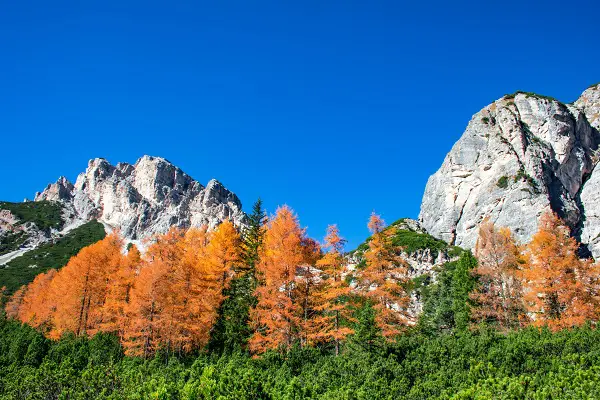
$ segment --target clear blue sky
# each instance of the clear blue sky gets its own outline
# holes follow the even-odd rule
[[[597,1],[503,1],[499,2],[395,1],[188,1],[72,1],[4,1],[0,9],[0,200],[21,201],[63,174],[73,181],[93,157],[104,157],[113,162],[133,162],[144,153],[165,157],[204,184],[214,176],[239,195],[247,211],[260,195],[270,211],[284,202],[296,210],[311,236],[321,239],[327,224],[336,222],[353,247],[367,235],[366,222],[372,209],[382,214],[389,223],[401,217],[417,217],[422,193],[428,176],[435,171],[474,113],[503,94],[521,90],[539,92],[571,103],[590,84],[600,81],[599,23],[600,7]]]

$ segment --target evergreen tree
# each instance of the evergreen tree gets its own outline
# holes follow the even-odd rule
[[[242,234],[242,259],[241,266],[237,272],[236,276],[231,282],[229,287],[224,291],[225,299],[221,307],[218,320],[213,330],[209,347],[212,351],[229,353],[244,349],[252,333],[249,323],[249,310],[256,305],[256,299],[253,294],[256,287],[255,281],[255,266],[259,260],[258,253],[264,237],[264,226],[266,222],[266,214],[262,206],[260,198],[254,204],[252,213],[248,218],[248,227]]]
[[[374,352],[375,350],[383,345],[383,338],[381,334],[381,330],[376,321],[376,311],[370,301],[366,301],[356,312],[356,319],[357,321],[354,327],[354,334],[349,337],[348,346],[351,351],[359,351]]]
[[[419,323],[422,330],[429,333],[452,330],[461,330],[467,328],[470,318],[471,311],[470,302],[470,294],[474,287],[476,281],[472,275],[472,271],[478,263],[470,252],[464,252],[458,260],[446,263],[436,278],[436,283],[420,289],[423,300],[423,311]]]
[[[267,216],[262,206],[262,200],[259,198],[253,206],[253,212],[248,218],[248,228],[243,233],[244,266],[253,273],[256,265],[259,259],[259,250],[263,242],[264,236],[264,232]]]
[[[452,308],[454,316],[454,327],[458,330],[465,330],[468,326],[470,319],[471,310],[470,301],[470,294],[473,290],[475,285],[475,280],[472,274],[472,270],[477,267],[477,259],[469,252],[464,252],[458,261],[457,266],[453,273],[452,298],[453,299]]]

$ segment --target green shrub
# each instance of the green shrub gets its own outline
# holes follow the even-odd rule
[[[118,399],[408,399],[587,399],[600,397],[600,330],[584,327],[556,332],[534,328],[505,333],[499,333],[485,327],[456,334],[430,334],[411,329],[391,344],[383,344],[373,328],[373,310],[363,306],[359,311],[360,325],[340,356],[336,357],[325,349],[296,347],[288,352],[271,352],[255,359],[243,352],[219,356],[204,353],[182,358],[167,358],[163,353],[149,360],[124,357],[115,337],[104,333],[88,339],[68,335],[57,341],[49,341],[33,329],[11,321],[0,320],[0,398],[13,399],[29,398]]]
[[[505,189],[508,187],[508,180],[509,180],[508,176],[503,176],[499,178],[497,182],[497,186],[500,188]]]

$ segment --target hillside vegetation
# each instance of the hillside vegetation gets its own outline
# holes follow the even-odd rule
[[[8,210],[19,219],[19,224],[30,222],[34,223],[40,230],[45,231],[49,230],[50,228],[59,229],[62,227],[63,222],[61,217],[62,209],[60,203],[48,201],[29,201],[27,202],[16,203],[6,202],[0,202],[0,209]]]
[[[104,227],[96,221],[92,221],[74,229],[61,238],[57,239],[52,242],[46,243],[37,248],[27,252],[7,263],[4,267],[0,267],[0,287],[5,286],[7,291],[11,294],[21,286],[29,283],[39,274],[45,272],[50,269],[56,269],[64,266],[72,256],[76,255],[82,248],[100,240],[105,237]]]
[[[455,246],[451,246],[444,241],[435,238],[429,234],[416,229],[409,224],[407,219],[402,218],[389,225],[386,229],[389,233],[393,245],[397,248],[410,255],[420,250],[429,250],[435,259],[440,252],[446,252],[451,256],[459,256],[463,250]],[[364,252],[368,250],[370,241],[373,238],[369,237],[349,254],[362,259]]]
[[[16,226],[18,227],[29,223],[34,223],[35,227],[45,233],[49,233],[50,229],[59,229],[63,226],[62,213],[62,207],[59,203],[47,201],[42,201],[38,202],[24,202],[20,203],[4,202],[0,202],[0,210],[9,210],[17,220]],[[17,250],[28,240],[28,233],[25,231],[17,231],[15,232],[7,231],[0,235],[0,255]]]
[[[211,232],[204,229],[175,230],[159,235],[143,255],[133,246],[123,254],[124,241],[115,233],[81,250],[64,268],[41,274],[9,298],[0,321],[0,397],[12,399],[80,398],[109,399],[510,399],[597,398],[600,394],[600,330],[596,329],[600,316],[600,263],[578,258],[579,245],[559,217],[549,212],[541,217],[539,229],[529,244],[519,246],[510,230],[483,220],[474,254],[461,250],[433,274],[410,279],[404,254],[411,242],[415,250],[432,239],[409,227],[403,246],[398,246],[398,234],[374,213],[368,222],[372,235],[361,255],[363,266],[353,271],[352,283],[345,279],[347,268],[341,236],[335,224],[328,228],[323,247],[305,234],[291,208],[283,206],[267,221],[258,202],[243,236],[227,220]],[[408,308],[414,290],[424,305],[418,318]],[[438,252],[459,250],[439,247]]]

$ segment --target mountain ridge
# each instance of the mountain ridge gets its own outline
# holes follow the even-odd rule
[[[48,200],[64,203],[66,210],[65,219],[75,224],[95,219],[104,224],[108,230],[119,229],[124,238],[131,240],[139,240],[157,233],[164,233],[172,226],[185,228],[206,225],[211,229],[226,219],[231,219],[237,227],[242,227],[245,223],[246,217],[242,210],[242,205],[237,196],[214,178],[204,186],[164,158],[144,155],[134,164],[118,163],[115,167],[104,158],[90,159],[86,172],[80,173],[74,185],[62,176],[54,183],[48,185],[44,191],[35,194],[35,201]]]

